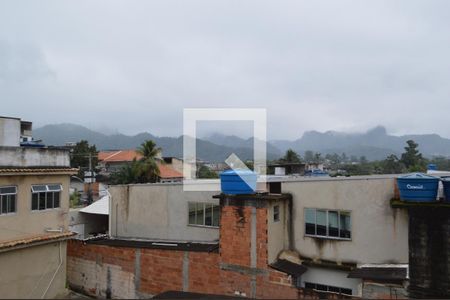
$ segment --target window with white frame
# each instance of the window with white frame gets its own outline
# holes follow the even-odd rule
[[[6,186],[4,187],[0,187],[0,215],[12,213],[16,212],[17,186]]]
[[[32,193],[31,210],[43,210],[56,208],[60,208],[60,196],[62,189],[62,184],[48,184],[44,185],[32,185]]]
[[[205,226],[218,227],[220,218],[220,209],[219,205],[209,203],[195,202],[188,202],[188,224],[191,225]]]
[[[343,239],[351,239],[351,216],[349,211],[328,210],[324,209],[305,208],[305,235],[312,236],[321,237],[325,237]]]

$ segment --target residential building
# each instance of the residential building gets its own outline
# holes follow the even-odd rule
[[[74,250],[69,261],[70,271],[69,282],[82,290],[88,291],[92,284],[81,280],[80,274],[86,274],[90,259],[87,255],[76,255],[77,251],[103,251],[114,256],[118,249],[125,248],[134,260],[121,265],[121,275],[133,280],[126,288],[132,294],[120,294],[117,286],[112,285],[110,291],[121,297],[149,296],[172,289],[182,291],[230,295],[237,294],[260,298],[273,297],[297,298],[312,294],[332,297],[337,294],[348,296],[370,298],[403,298],[407,296],[405,287],[408,281],[408,212],[391,207],[391,199],[395,197],[395,176],[387,175],[337,178],[323,177],[312,178],[281,176],[269,177],[266,186],[269,192],[246,196],[216,195],[212,192],[184,192],[182,184],[153,184],[118,186],[111,186],[110,239],[91,241],[91,245],[81,246],[73,243]],[[192,279],[199,278],[200,266],[215,275],[203,286]],[[165,270],[155,257],[165,257],[181,269]],[[112,260],[109,265],[102,265],[101,273],[113,272],[118,267]],[[104,281],[96,283],[106,288],[95,291],[97,296],[106,295],[108,290]],[[152,273],[148,270],[159,270],[161,274]],[[240,272],[239,280],[235,277],[234,272]],[[217,211],[220,216],[219,227],[217,220]],[[266,289],[278,292],[273,295]],[[141,269],[135,268],[137,260]],[[91,279],[98,275],[91,274]]]
[[[31,139],[31,123],[15,118],[0,117],[0,252],[0,298],[53,298],[59,296],[63,296],[66,291],[66,251],[67,241],[73,234],[68,230],[69,190],[70,176],[76,173],[76,169],[70,168],[69,150],[61,148],[53,148],[30,144]]]
[[[100,151],[98,155],[100,171],[100,175],[108,176],[112,173],[120,171],[125,166],[133,161],[142,159],[142,155],[136,150],[116,150],[114,151]],[[156,158],[160,173],[159,178],[159,182],[181,182],[183,179],[183,164],[182,160],[172,157],[162,157],[160,151]]]

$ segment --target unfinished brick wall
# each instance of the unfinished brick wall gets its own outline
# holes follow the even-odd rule
[[[270,268],[267,264],[268,251],[267,222],[267,207],[261,203],[255,206],[255,202],[244,202],[221,205],[220,245],[219,252],[191,252],[187,251],[134,248],[85,244],[79,241],[70,241],[68,247],[68,281],[72,288],[94,296],[113,298],[142,298],[172,290],[212,294],[231,295],[238,293],[243,296],[261,298],[269,298],[298,299],[298,289],[293,286],[290,276]]]

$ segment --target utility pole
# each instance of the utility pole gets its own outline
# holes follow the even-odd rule
[[[92,153],[89,153],[89,173],[91,178],[89,179],[88,184],[88,204],[92,204],[93,200],[92,189],[92,181],[94,177],[93,175],[92,164]]]

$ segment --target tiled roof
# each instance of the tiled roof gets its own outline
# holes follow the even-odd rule
[[[183,178],[183,174],[175,170],[167,165],[158,163],[158,165],[160,173],[159,177],[164,179],[173,178]]]
[[[136,158],[138,160],[142,158],[142,155],[135,150],[119,150],[115,151],[102,151],[98,153],[98,157],[99,161],[106,162],[129,162],[134,161],[132,160]]]
[[[30,245],[45,242],[49,242],[55,240],[64,239],[72,237],[72,236],[76,234],[72,232],[61,232],[63,233],[49,234],[41,235],[20,239],[0,242],[0,251],[3,252],[13,248]]]
[[[31,168],[11,167],[0,167],[0,175],[15,173],[21,173],[19,174],[30,173],[46,173],[65,174],[75,174],[78,172],[78,168],[62,167],[41,167]]]

